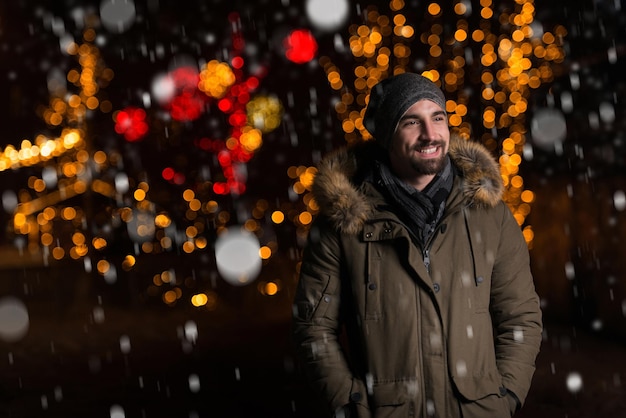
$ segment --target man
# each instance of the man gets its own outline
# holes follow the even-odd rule
[[[312,190],[321,210],[310,232],[301,267],[294,307],[294,336],[303,366],[313,386],[319,390],[335,417],[406,417],[475,418],[512,416],[522,405],[528,392],[541,340],[541,313],[529,266],[528,250],[519,227],[501,197],[504,188],[496,161],[482,145],[450,136],[443,92],[433,83],[421,75],[405,73],[384,80],[373,88],[363,122],[375,140],[325,157],[319,165]]]

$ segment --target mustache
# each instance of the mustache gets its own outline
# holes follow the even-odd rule
[[[433,146],[437,146],[443,148],[444,148],[445,142],[441,140],[430,140],[426,141],[421,141],[411,147],[413,149],[411,150],[419,151],[425,148],[428,148]]]

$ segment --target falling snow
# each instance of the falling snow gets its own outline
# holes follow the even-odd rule
[[[2,236],[0,240],[0,410],[11,416],[189,417],[228,416],[314,417],[319,412],[294,357],[290,339],[291,306],[303,243],[318,207],[309,194],[319,158],[363,133],[358,119],[366,98],[358,90],[385,62],[413,71],[437,70],[460,125],[498,154],[509,183],[521,184],[515,209],[531,251],[531,264],[544,315],[544,334],[533,385],[519,417],[618,417],[626,408],[625,391],[626,287],[626,193],[625,12],[620,1],[499,2],[493,19],[486,20],[484,2],[462,0],[453,9],[442,2],[376,2],[336,0],[226,1],[119,0],[7,2],[0,7],[0,175]],[[502,67],[517,56],[533,58],[521,91],[508,91]],[[390,53],[371,62],[360,48],[378,37]],[[537,8],[530,23],[517,33],[516,8],[525,3]],[[457,280],[468,292],[475,289],[474,272],[464,272]],[[489,44],[476,29],[489,26],[498,40]],[[448,343],[441,334],[432,334],[427,344],[437,348]],[[524,329],[512,329],[510,343],[524,343]],[[365,384],[372,395],[378,378],[369,372]],[[458,377],[469,373],[463,361],[453,366]],[[465,338],[479,337],[468,322]],[[407,381],[407,393],[416,393],[417,384]],[[508,38],[521,37],[517,50]],[[437,413],[427,399],[426,413]]]

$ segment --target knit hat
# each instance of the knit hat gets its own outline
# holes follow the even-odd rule
[[[388,150],[394,132],[400,119],[413,104],[424,99],[430,100],[440,106],[445,112],[445,97],[441,89],[426,77],[413,73],[402,73],[383,80],[376,84],[371,91],[368,105],[363,120],[365,127],[379,144]]]

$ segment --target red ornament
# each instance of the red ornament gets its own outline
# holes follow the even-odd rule
[[[299,29],[291,32],[285,39],[283,43],[286,57],[291,61],[298,64],[304,64],[314,59],[318,48],[316,40],[309,30]]]
[[[115,130],[118,134],[122,134],[127,141],[132,142],[142,139],[148,131],[148,125],[146,122],[146,113],[142,108],[128,107],[127,108],[118,112],[116,117]]]

